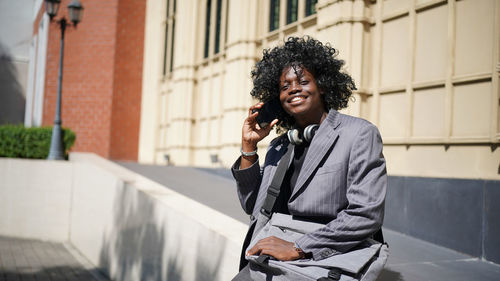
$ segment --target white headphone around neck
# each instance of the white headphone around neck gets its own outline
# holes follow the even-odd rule
[[[296,145],[300,145],[304,143],[304,142],[309,143],[311,142],[315,134],[319,127],[319,125],[318,124],[314,124],[306,127],[303,131],[298,129],[293,129],[288,131],[287,134],[289,140],[292,144]]]

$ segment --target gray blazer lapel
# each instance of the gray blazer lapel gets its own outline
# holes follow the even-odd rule
[[[327,154],[328,150],[332,147],[339,135],[338,130],[335,130],[340,123],[338,111],[331,110],[326,119],[325,119],[316,133],[310,145],[310,147],[306,155],[294,189],[290,199],[293,200],[295,195],[303,186],[316,169],[321,161]]]

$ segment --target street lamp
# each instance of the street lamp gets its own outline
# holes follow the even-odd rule
[[[66,18],[63,17],[57,21],[61,30],[60,57],[59,63],[58,82],[57,100],[55,117],[49,154],[47,159],[52,160],[64,160],[64,150],[62,142],[62,135],[61,126],[62,122],[61,117],[61,95],[62,87],[63,65],[64,43],[64,37],[66,26],[72,24],[67,22]],[[76,27],[81,20],[83,11],[83,7],[78,0],[72,0],[68,7],[70,21],[73,22],[73,26]],[[51,20],[55,17],[58,11],[61,0],[45,0],[45,9]]]

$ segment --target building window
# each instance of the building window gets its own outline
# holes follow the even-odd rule
[[[215,54],[219,53],[220,45],[221,20],[222,4],[222,0],[217,0],[216,13],[216,21],[215,40],[214,52]]]
[[[305,15],[306,17],[316,13],[316,8],[317,0],[306,0],[305,13]]]
[[[225,36],[220,36],[223,31],[223,19],[222,15],[225,8],[224,5],[227,2],[223,0],[218,0],[214,1],[210,0],[206,0],[206,5],[205,33],[204,50],[203,57],[208,58],[212,54],[218,54],[220,51],[224,41],[225,41]]]
[[[298,0],[287,0],[287,17],[286,24],[289,24],[294,22],[297,21],[298,9]]]
[[[204,58],[207,58],[209,54],[209,48],[210,36],[210,32],[211,12],[211,0],[207,0],[206,11],[205,31],[205,35],[204,54]]]
[[[166,10],[165,31],[164,48],[163,71],[163,75],[165,75],[173,70],[173,62],[174,58],[173,55],[174,51],[175,29],[175,18],[176,4],[176,0],[168,0],[167,3]]]
[[[299,18],[299,0],[281,0],[269,0],[270,7],[269,12],[269,33],[280,28],[280,4],[287,5],[283,8],[285,9],[284,14],[286,18],[284,22],[285,25],[291,24],[298,21],[305,17],[311,16],[316,13],[316,5],[319,0],[307,0],[304,2],[300,2],[306,6],[301,6],[300,19]]]
[[[280,0],[270,0],[270,20],[269,31],[272,31],[278,29],[279,25],[280,4]]]
[[[170,50],[170,56],[169,71],[172,72],[173,68],[173,64],[174,58],[173,53],[174,55],[174,49],[175,31],[175,20],[173,20],[172,27],[171,47]]]

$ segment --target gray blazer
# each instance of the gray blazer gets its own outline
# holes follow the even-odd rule
[[[348,250],[372,235],[382,227],[387,182],[385,160],[382,153],[382,142],[378,129],[366,120],[342,114],[331,109],[326,119],[322,122],[311,143],[288,204],[290,214],[296,216],[314,217],[329,221],[324,227],[304,235],[294,242],[306,252],[311,252],[316,261]],[[287,149],[288,141],[285,134],[271,141],[262,170],[258,161],[248,168],[240,170],[240,158],[233,164],[232,171],[237,183],[237,190],[240,202],[245,212],[252,215],[250,225],[254,223],[267,194],[267,189],[275,173],[278,164]]]

